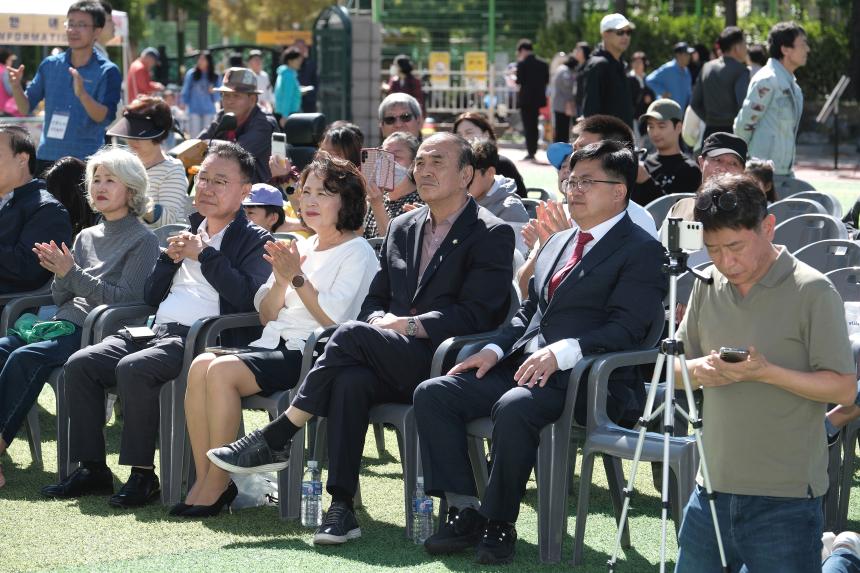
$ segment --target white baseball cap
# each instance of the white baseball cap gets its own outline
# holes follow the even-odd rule
[[[621,30],[626,28],[635,29],[635,25],[631,22],[623,15],[619,13],[612,13],[614,14],[609,14],[603,17],[600,24],[600,32],[603,33],[607,31]]]

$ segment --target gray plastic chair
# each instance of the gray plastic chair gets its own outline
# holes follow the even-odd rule
[[[540,201],[547,201],[551,199],[549,192],[542,188],[530,187],[527,190],[527,198],[534,199]]]
[[[821,205],[827,213],[837,218],[841,219],[843,215],[842,205],[836,197],[829,193],[818,191],[803,191],[790,196],[793,199],[807,199],[815,201]]]
[[[381,254],[381,252],[384,241],[384,237],[374,237],[367,240],[374,249],[378,258]]]
[[[663,196],[653,200],[644,207],[652,216],[658,230],[661,227],[670,210],[676,203],[682,199],[695,196],[695,193],[676,193]]]
[[[807,214],[828,214],[824,207],[818,202],[808,199],[791,197],[791,198],[779,200],[768,206],[768,213],[775,216],[777,224],[797,216]]]
[[[847,426],[843,428],[840,443],[842,457],[838,483],[838,502],[834,518],[835,524],[832,530],[838,533],[846,530],[851,489],[853,482],[856,459],[856,449],[860,435],[860,420],[854,420]],[[834,447],[830,450],[836,450],[838,456],[839,448]]]
[[[848,240],[836,239],[828,239],[804,246],[793,254],[797,259],[811,266],[820,272],[827,273],[834,270],[851,267],[860,267],[860,243]]]
[[[848,234],[844,224],[838,219],[832,216],[824,214],[803,214],[777,224],[773,242],[779,245],[784,245],[792,254],[803,247],[819,241],[831,239],[848,239]]]
[[[844,268],[835,270],[825,273],[831,281],[844,301],[860,302],[860,265],[854,267]]]
[[[299,240],[298,236],[288,232],[277,232],[272,234],[275,240],[283,241],[290,240],[290,241],[295,240]]]
[[[593,366],[589,378],[589,413],[588,428],[583,453],[574,543],[573,566],[583,564],[583,552],[594,456],[598,453],[618,459],[633,459],[639,432],[620,427],[612,422],[606,414],[609,375],[615,370],[622,367],[655,363],[657,355],[657,349],[637,352],[615,353],[599,357]],[[670,494],[670,505],[677,532],[680,527],[684,508],[693,490],[698,463],[698,453],[693,438],[672,437],[670,441],[670,468],[674,476],[674,487]],[[647,433],[641,456],[643,462],[661,462],[663,458],[663,434]]]
[[[64,380],[62,376],[63,368],[59,367],[51,372],[46,383],[51,386],[56,398],[57,424],[57,466],[60,480],[65,479],[71,472],[68,454],[68,424],[63,424],[68,418]],[[0,330],[4,335],[22,314],[32,309],[53,304],[53,298],[49,293],[16,298],[4,307],[0,321]],[[41,429],[38,416],[38,404],[34,404],[28,413],[24,423],[24,427],[28,440],[32,460],[38,464],[43,464],[41,445]],[[92,326],[99,314],[95,308],[86,318],[82,331],[81,348],[85,348],[89,345],[92,334]],[[110,415],[110,409],[106,408],[106,416]]]
[[[185,231],[189,230],[189,225],[180,223],[173,223],[175,224],[170,224],[159,227],[153,230],[153,232],[157,237],[160,247],[165,248],[167,247],[167,238],[173,234],[181,231]]]
[[[537,218],[537,208],[540,203],[540,200],[532,198],[527,197],[525,198],[520,198],[531,220]]]

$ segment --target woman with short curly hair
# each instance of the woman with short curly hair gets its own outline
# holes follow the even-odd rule
[[[316,328],[337,324],[357,317],[378,265],[374,250],[357,232],[362,225],[366,206],[366,189],[364,179],[356,167],[349,162],[320,151],[302,173],[297,190],[300,198],[302,220],[316,233],[306,240],[268,243],[264,257],[272,266],[272,275],[256,294],[254,302],[264,326],[262,337],[238,353],[219,356],[209,352],[198,356],[190,367],[185,402],[186,420],[195,464],[197,480],[183,503],[175,505],[170,514],[185,517],[204,517],[216,515],[235,498],[237,491],[228,474],[208,462],[207,451],[235,439],[241,419],[241,397],[262,393],[266,395],[291,388],[298,384],[305,341]]]
[[[83,229],[76,237],[71,251],[66,244],[38,243],[33,248],[42,267],[55,274],[50,290],[57,309],[49,324],[37,324],[21,319],[8,335],[0,339],[0,455],[6,450],[38,396],[53,369],[61,366],[81,345],[81,330],[88,313],[98,305],[142,301],[144,283],[158,256],[158,240],[137,218],[146,210],[148,179],[142,162],[128,150],[107,146],[88,159],[86,171],[86,193],[89,204],[103,219],[99,224]],[[6,483],[0,469],[0,487]]]

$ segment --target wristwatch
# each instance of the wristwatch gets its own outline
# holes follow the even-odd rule
[[[305,275],[299,274],[293,277],[291,281],[292,286],[297,289],[301,287],[305,284],[306,280],[304,276]]]
[[[407,318],[406,331],[406,335],[410,337],[415,337],[418,331],[418,327],[417,320],[413,317]]]

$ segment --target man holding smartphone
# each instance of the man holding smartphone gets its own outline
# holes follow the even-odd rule
[[[856,395],[855,370],[842,301],[834,287],[822,274],[794,258],[783,246],[773,245],[775,218],[767,213],[767,202],[755,181],[745,176],[723,175],[706,181],[696,200],[695,219],[703,224],[705,246],[713,262],[711,284],[697,282],[677,337],[683,342],[692,385],[704,389],[703,441],[727,560],[730,570],[810,572],[821,570],[822,496],[826,493],[828,456],[823,418],[828,403],[852,404]],[[722,571],[707,495],[703,487],[697,487],[687,506],[680,534],[676,573]],[[681,383],[680,366],[676,363],[676,382]],[[724,346],[723,358],[715,351]]]

